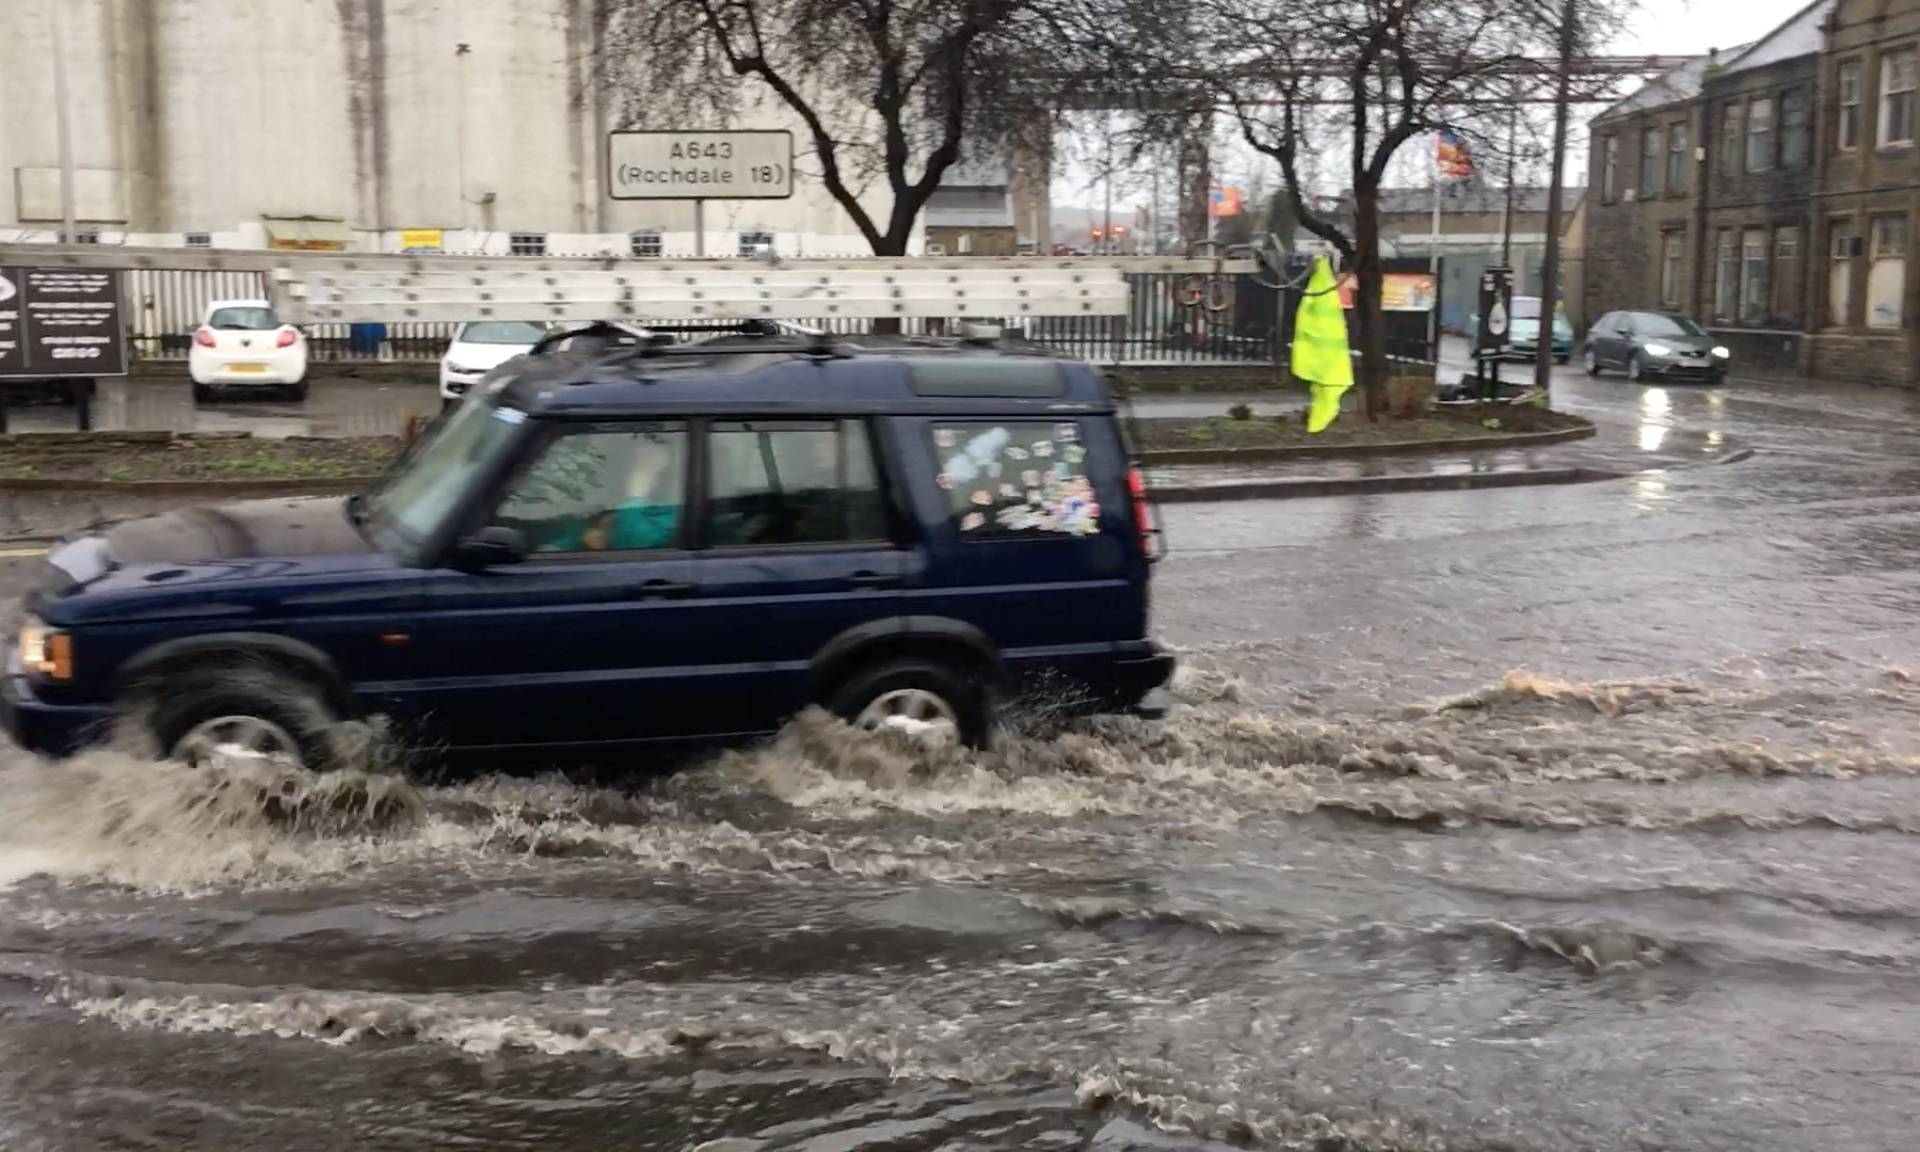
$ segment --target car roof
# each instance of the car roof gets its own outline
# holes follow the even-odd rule
[[[904,337],[799,338],[733,336],[662,349],[623,348],[610,351],[542,351],[512,362],[503,379],[503,400],[534,415],[573,419],[623,415],[755,413],[761,415],[954,414],[1055,415],[1114,412],[1113,399],[1094,367],[1035,345],[982,345],[965,341]]]
[[[209,314],[216,310],[230,308],[256,308],[271,309],[271,303],[264,299],[227,299],[225,300],[215,300],[208,303],[206,310]]]

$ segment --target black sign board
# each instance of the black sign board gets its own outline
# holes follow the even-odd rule
[[[119,273],[109,270],[29,268],[0,268],[0,378],[109,377],[127,374],[125,329],[122,321]]]
[[[1512,290],[1510,268],[1495,266],[1486,268],[1480,277],[1478,303],[1479,328],[1475,334],[1474,347],[1476,354],[1489,354],[1497,352],[1508,344],[1511,327]]]

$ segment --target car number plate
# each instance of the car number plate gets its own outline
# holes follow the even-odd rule
[[[228,370],[237,373],[265,373],[266,365],[262,363],[244,363],[233,363],[228,365]]]

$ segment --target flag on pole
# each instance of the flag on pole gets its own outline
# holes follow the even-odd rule
[[[1346,321],[1329,261],[1323,256],[1317,257],[1296,314],[1291,352],[1292,376],[1309,383],[1311,396],[1307,424],[1308,433],[1320,433],[1338,417],[1340,397],[1354,384]]]
[[[1439,175],[1446,179],[1467,179],[1474,175],[1475,169],[1465,140],[1455,130],[1443,128],[1437,133],[1436,152],[1436,164]]]
[[[1242,211],[1242,191],[1236,186],[1215,186],[1210,193],[1210,203],[1211,215],[1216,218],[1238,216]]]

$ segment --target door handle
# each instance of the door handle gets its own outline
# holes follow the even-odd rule
[[[858,586],[869,586],[876,587],[899,583],[899,576],[892,574],[863,570],[852,574],[846,578],[849,583]]]
[[[688,594],[692,589],[692,585],[687,582],[658,579],[653,579],[641,583],[639,590],[642,597],[673,597]]]

